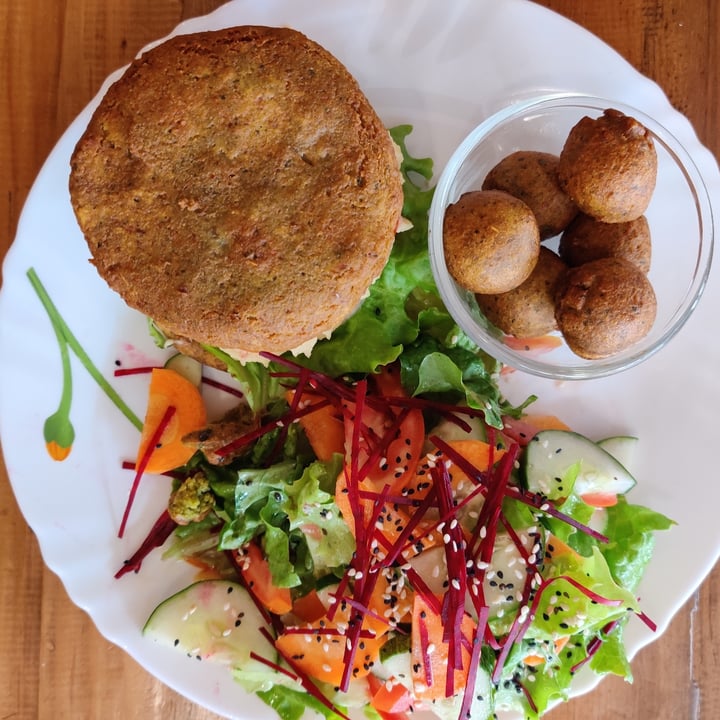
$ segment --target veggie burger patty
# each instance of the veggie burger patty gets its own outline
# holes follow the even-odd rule
[[[103,97],[71,158],[70,191],[74,210],[99,274],[130,306],[148,315],[168,334],[231,350],[285,352],[333,330],[353,311],[387,262],[402,209],[402,182],[393,141],[353,77],[341,63],[318,44],[292,29],[247,26],[173,37],[138,57]]]

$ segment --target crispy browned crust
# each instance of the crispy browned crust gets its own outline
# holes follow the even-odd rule
[[[582,212],[605,222],[626,222],[643,215],[648,206],[656,184],[657,156],[651,134],[640,122],[614,109],[607,109],[600,118],[584,117],[571,129],[560,156],[558,171],[560,184]]]
[[[632,221],[617,223],[604,223],[581,213],[563,233],[559,245],[559,255],[572,267],[603,257],[622,257],[634,263],[645,273],[649,272],[651,263],[652,247],[649,225],[644,215]]]
[[[544,152],[520,150],[508,155],[492,168],[484,180],[482,188],[502,190],[518,198],[527,204],[535,215],[542,240],[552,237],[563,231],[573,219],[579,210],[560,186],[557,172],[559,156]]]
[[[392,140],[353,78],[332,55],[300,33],[284,28],[238,27],[220,31],[176,36],[146,53],[108,90],[72,155],[70,185],[73,206],[99,273],[131,306],[154,318],[169,333],[223,348],[283,352],[331,330],[350,314],[387,261],[402,208],[402,183]]]
[[[540,245],[539,231],[534,215],[528,206],[520,200],[502,191],[496,190],[480,190],[466,193],[447,208],[444,220],[444,252],[448,270],[456,282],[471,292],[487,294],[506,292],[516,287],[529,276],[537,261]]]
[[[538,337],[557,329],[555,314],[555,297],[557,288],[561,278],[566,269],[565,263],[549,248],[541,246],[537,264],[527,279],[516,288],[504,293],[476,296],[478,305],[490,322],[506,333],[521,338]]]
[[[592,359],[608,357],[628,348],[641,339],[650,331],[656,316],[656,298],[652,287],[645,274],[630,262],[624,259],[611,257],[598,259],[568,270],[559,285],[556,312],[558,326],[571,350],[581,357]]]

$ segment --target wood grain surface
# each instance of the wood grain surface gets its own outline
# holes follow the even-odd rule
[[[110,72],[129,61],[144,44],[169,32],[180,20],[209,12],[222,2],[209,0],[0,0],[0,256],[5,254],[15,234],[18,217],[32,182],[53,145]],[[0,466],[0,720],[111,720],[122,718],[157,720],[213,720],[217,716],[192,704],[151,677],[130,658],[99,635],[89,618],[70,602],[59,580],[44,567],[36,541],[18,510],[4,468]],[[715,0],[544,0],[538,3],[562,14],[599,36],[643,73],[661,84],[673,105],[690,118],[702,142],[720,155],[720,4]],[[668,631],[634,660],[634,685],[610,677],[594,692],[552,712],[554,720],[623,719],[652,720],[712,720],[720,717],[720,570],[716,569],[673,621]]]

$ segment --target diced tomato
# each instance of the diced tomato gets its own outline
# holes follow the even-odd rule
[[[371,698],[371,704],[384,720],[403,720],[407,717],[405,713],[413,708],[413,698],[409,689],[394,678],[384,681],[371,674],[367,677]]]
[[[587,493],[581,496],[582,501],[591,506],[599,508],[611,507],[617,504],[618,498],[616,494],[597,492],[593,493]]]
[[[313,622],[323,617],[326,612],[326,608],[315,590],[311,590],[309,593],[297,599],[293,602],[292,611],[295,616],[301,620],[307,622]]]

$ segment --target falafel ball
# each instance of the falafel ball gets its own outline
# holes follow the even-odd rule
[[[622,257],[634,263],[645,273],[649,272],[651,263],[652,247],[649,225],[644,215],[632,221],[617,223],[606,223],[581,213],[562,234],[559,245],[559,254],[568,265],[573,267],[603,257]]]
[[[507,193],[497,190],[476,190],[464,194],[453,204],[448,207],[444,219],[444,252],[448,270],[457,283],[471,292],[486,294],[508,292],[525,281],[537,263],[540,246],[539,230],[534,214],[525,203]]]
[[[558,178],[559,156],[546,152],[521,150],[513,153],[504,158],[490,170],[483,183],[482,189],[486,190],[493,189],[502,190],[520,199],[528,205],[535,215],[539,228],[541,240],[555,236],[564,230],[576,215],[579,210],[561,187]]]
[[[517,287],[507,292],[489,295],[477,294],[476,299],[480,308],[490,322],[507,334],[522,338],[538,337],[558,329],[555,317],[555,296],[558,284],[566,269],[566,265],[558,255],[545,246],[541,246],[537,263],[529,277]]]
[[[657,154],[651,134],[640,122],[615,109],[608,109],[598,118],[583,117],[571,130],[560,155],[558,170],[560,184],[582,212],[605,222],[625,222],[633,220],[645,213],[655,187],[657,171]]]
[[[587,359],[599,359],[609,357],[626,349],[643,338],[651,329],[656,316],[657,305],[654,290],[646,275],[634,264],[623,258],[612,257],[598,259],[568,270],[559,285],[556,303],[556,317],[558,325],[568,346],[575,354]]]

